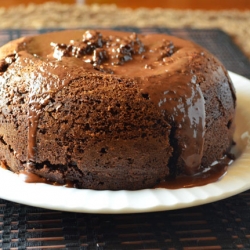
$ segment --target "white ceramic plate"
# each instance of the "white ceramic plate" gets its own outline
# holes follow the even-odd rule
[[[199,205],[208,203],[226,198],[244,191],[250,188],[250,80],[230,72],[230,75],[234,83],[237,94],[237,109],[235,141],[237,142],[237,146],[236,150],[239,157],[230,167],[227,174],[219,181],[201,187],[183,188],[174,190],[164,189],[148,189],[136,191],[106,191],[80,190],[76,189],[37,183],[37,184],[23,182],[17,175],[7,170],[0,168],[0,197],[4,199],[28,205],[51,209],[76,212],[99,213],[127,213],[148,212],[177,209]]]

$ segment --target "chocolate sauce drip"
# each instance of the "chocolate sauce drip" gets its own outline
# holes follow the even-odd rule
[[[199,171],[203,152],[205,129],[205,103],[203,95],[199,85],[196,82],[196,75],[191,73],[181,72],[177,75],[172,75],[161,77],[150,77],[141,84],[144,86],[143,93],[148,93],[149,99],[157,105],[161,112],[171,124],[174,132],[170,142],[173,147],[179,149],[179,155],[176,155],[176,150],[173,157],[176,159],[181,158],[184,166],[184,172],[191,175]],[[176,161],[173,161],[173,165],[175,165]]]
[[[69,72],[68,72],[66,67],[51,63],[48,63],[38,58],[34,57],[26,52],[22,51],[19,57],[16,62],[16,66],[24,69],[23,72],[23,79],[19,79],[25,82],[29,89],[28,104],[28,145],[27,166],[30,170],[35,167],[36,157],[36,144],[37,130],[39,122],[39,118],[42,112],[44,107],[48,104],[54,95],[56,93],[62,88],[67,85],[75,78],[79,77],[80,72],[75,70],[75,76]],[[30,71],[29,66],[33,66],[36,70],[34,71]],[[32,80],[30,83],[30,78]]]
[[[28,147],[27,166],[29,169],[33,167],[35,167],[36,157],[36,136],[39,119],[39,117],[41,113],[40,109],[34,109],[31,104],[28,111]]]

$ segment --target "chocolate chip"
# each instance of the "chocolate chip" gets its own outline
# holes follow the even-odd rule
[[[174,52],[174,48],[175,50],[174,43],[173,45],[172,41],[165,41],[164,39],[162,46],[159,47],[158,50],[160,54],[159,60],[163,59],[163,61],[165,57],[170,57]]]
[[[92,58],[94,63],[98,65],[100,65],[108,59],[108,55],[106,50],[99,48],[98,48],[94,50],[93,56]]]

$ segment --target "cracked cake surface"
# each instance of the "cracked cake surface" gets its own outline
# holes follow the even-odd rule
[[[77,188],[106,189],[114,190],[150,188],[163,181],[170,176],[174,177],[184,175],[191,176],[199,173],[224,157],[231,147],[234,128],[235,98],[234,88],[225,68],[214,56],[196,44],[163,34],[138,35],[140,34],[101,30],[69,30],[22,38],[11,42],[0,48],[0,159],[14,172],[24,171],[34,173],[52,182],[63,184],[70,182]]]

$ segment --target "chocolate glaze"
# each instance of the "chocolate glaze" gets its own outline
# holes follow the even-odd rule
[[[18,76],[20,81],[24,83],[28,97],[28,143],[26,165],[28,170],[34,169],[36,161],[37,133],[37,127],[43,110],[59,91],[81,78],[83,79],[90,74],[95,75],[112,75],[114,80],[116,76],[131,82],[136,82],[142,97],[155,105],[165,121],[171,124],[170,143],[174,151],[170,164],[170,172],[176,165],[181,166],[181,173],[187,175],[193,175],[202,171],[203,153],[205,145],[204,140],[205,133],[208,126],[207,122],[210,118],[206,116],[204,91],[200,90],[206,80],[202,77],[209,71],[213,72],[211,78],[217,81],[227,81],[227,75],[220,66],[215,66],[211,71],[210,66],[211,55],[203,49],[189,42],[164,35],[140,35],[111,31],[65,31],[56,33],[46,34],[40,36],[21,39],[14,48],[6,46],[2,50],[2,54],[15,55],[14,60],[7,60],[7,67],[3,65],[2,70],[7,75]],[[228,82],[235,102],[235,95],[232,83]],[[226,107],[228,103],[221,101],[221,105]],[[214,65],[219,65],[214,58]],[[173,176],[178,173],[172,171]]]
[[[143,83],[143,92],[149,93],[150,98],[158,107],[161,111],[163,115],[167,116],[172,126],[175,130],[175,136],[181,149],[180,154],[185,164],[185,174],[195,174],[199,169],[203,152],[205,124],[205,115],[204,98],[199,86],[195,81],[195,75],[188,73],[183,73],[181,72],[177,75],[173,75],[158,77],[152,77]],[[177,84],[172,85],[172,81]],[[159,84],[151,84],[156,82]]]

